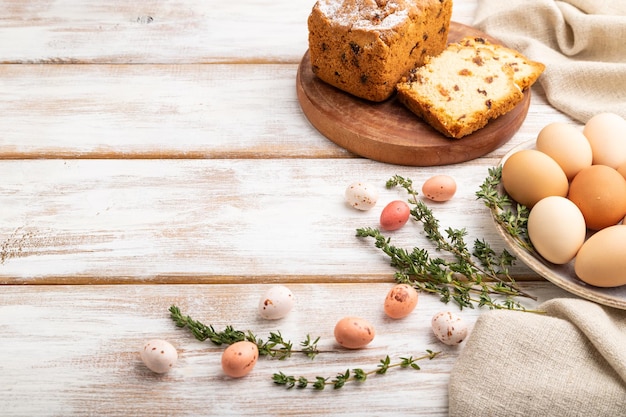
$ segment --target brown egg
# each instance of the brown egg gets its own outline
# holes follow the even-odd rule
[[[568,180],[564,172],[555,160],[538,150],[526,149],[513,153],[504,163],[502,170],[502,183],[508,195],[517,202],[530,208],[541,199],[550,196],[557,196],[566,197],[568,190]]]
[[[589,284],[600,287],[614,287],[626,285],[626,225],[616,225],[601,230],[592,235],[582,246],[574,262],[576,275],[583,281]]]
[[[591,165],[593,157],[590,143],[580,130],[573,126],[558,122],[554,122],[545,126],[539,133],[536,142],[536,148],[554,159],[561,166],[569,181],[582,169]]]
[[[593,165],[580,171],[571,182],[568,197],[573,202],[578,206],[584,216],[586,225],[589,229],[598,230],[617,224],[626,216],[626,179],[613,168],[602,165]]]

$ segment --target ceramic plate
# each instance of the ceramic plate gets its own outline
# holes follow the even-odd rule
[[[494,212],[493,219],[499,233],[503,238],[509,249],[518,259],[544,278],[565,290],[573,294],[594,302],[619,309],[626,310],[626,285],[613,288],[606,288],[596,287],[589,285],[577,278],[574,271],[574,260],[565,265],[556,265],[547,261],[537,254],[529,251],[521,247],[515,240],[497,221]],[[501,166],[507,158],[515,152],[522,149],[530,149],[534,148],[534,141],[524,144],[511,150],[501,161]],[[502,186],[500,185],[501,192],[504,192]]]

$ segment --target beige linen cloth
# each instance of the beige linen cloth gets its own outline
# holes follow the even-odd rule
[[[615,417],[626,416],[626,311],[598,305],[590,301],[573,298],[558,298],[543,303],[540,307],[546,315],[512,311],[488,311],[479,317],[451,372],[449,388],[449,416],[469,417],[568,417],[572,416]]]
[[[604,112],[614,112],[626,118],[626,0],[479,0],[474,26],[524,54],[531,59],[544,63],[546,68],[539,81],[545,91],[550,104],[583,124],[593,115]]]
[[[546,315],[509,311],[487,311],[480,316],[451,372],[449,388],[449,416],[454,417],[517,417],[626,416],[626,311],[614,309],[576,298],[559,298],[544,303],[539,307],[546,311]],[[547,68],[539,80],[551,105],[582,123],[600,112],[614,112],[626,118],[626,0],[479,0],[474,26],[521,52],[530,58],[544,63]]]

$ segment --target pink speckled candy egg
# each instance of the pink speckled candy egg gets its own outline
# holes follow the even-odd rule
[[[388,231],[391,231],[399,229],[407,223],[410,215],[410,207],[404,201],[396,200],[387,204],[381,213],[380,220],[381,228]]]
[[[438,202],[442,202],[450,200],[454,195],[456,193],[457,187],[455,180],[451,177],[447,175],[436,175],[426,180],[422,187],[422,192],[427,199]]]

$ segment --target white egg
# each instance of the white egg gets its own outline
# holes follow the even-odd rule
[[[167,341],[159,339],[154,339],[146,342],[140,353],[141,358],[146,367],[156,373],[167,373],[176,363],[178,358],[178,354],[175,348]]]
[[[592,117],[584,126],[583,133],[589,141],[592,149],[594,165],[606,165],[615,168],[626,162],[626,120],[614,113],[601,113]]]
[[[536,251],[547,260],[555,264],[565,264],[574,258],[585,240],[587,229],[584,216],[576,204],[567,198],[558,196],[549,196],[539,201],[530,211],[527,225],[528,235]]]
[[[369,210],[375,206],[378,199],[378,193],[375,188],[368,184],[363,182],[355,182],[350,184],[345,191],[345,199],[350,206],[356,209],[364,211]]]
[[[273,320],[279,319],[284,317],[293,309],[295,302],[295,297],[289,288],[281,285],[270,287],[263,295],[259,301],[258,307],[259,313],[263,318]]]
[[[451,312],[438,312],[432,319],[431,323],[434,334],[441,342],[447,345],[458,345],[467,337],[468,331],[468,327],[461,317],[456,315]]]

